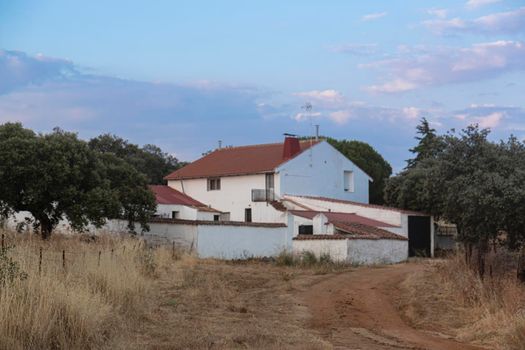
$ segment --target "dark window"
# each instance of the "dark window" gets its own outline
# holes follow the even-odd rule
[[[312,235],[313,233],[313,225],[299,225],[299,234]]]
[[[177,211],[172,211],[171,217],[172,219],[176,219],[179,218],[179,212]]]
[[[221,183],[220,178],[208,178],[207,181],[207,187],[208,191],[219,190],[221,189]]]
[[[245,222],[252,222],[252,209],[250,208],[246,208],[245,211]]]
[[[220,215],[214,215],[213,218],[214,221],[219,221],[220,219]]]

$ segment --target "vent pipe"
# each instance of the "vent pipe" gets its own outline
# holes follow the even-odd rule
[[[319,124],[316,124],[315,127],[315,140],[318,141],[319,139]]]

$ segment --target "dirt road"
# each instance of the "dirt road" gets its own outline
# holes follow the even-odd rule
[[[312,315],[309,326],[319,332],[324,338],[332,343],[335,349],[364,349],[368,350],[401,349],[435,349],[458,350],[481,349],[477,347],[459,343],[431,333],[417,330],[407,325],[400,316],[395,306],[395,301],[399,296],[398,286],[408,274],[427,268],[424,264],[408,263],[390,266],[363,268],[329,277],[313,285],[306,291],[301,293],[300,298],[309,309]]]

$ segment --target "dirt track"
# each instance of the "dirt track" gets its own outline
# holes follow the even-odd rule
[[[306,292],[302,292],[300,298],[309,309],[312,316],[309,326],[319,332],[324,338],[332,343],[335,349],[437,349],[456,350],[480,349],[479,347],[463,344],[423,331],[412,328],[404,322],[395,306],[395,301],[399,296],[398,286],[408,274],[425,269],[425,264],[406,263],[398,265],[375,268],[362,268],[330,277],[311,286]]]

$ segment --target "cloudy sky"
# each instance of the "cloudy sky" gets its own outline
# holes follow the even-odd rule
[[[85,139],[109,131],[139,144],[154,143],[183,160],[193,160],[222,140],[227,146],[280,141],[284,132],[313,135],[313,125],[320,124],[322,135],[370,142],[398,171],[409,156],[407,149],[413,145],[414,129],[421,117],[427,117],[440,132],[474,123],[492,129],[494,140],[513,134],[525,139],[525,0],[401,1],[241,1],[134,1],[0,0],[0,122],[19,121],[28,127],[45,132],[56,126],[76,131]],[[313,108],[308,114],[300,107],[310,102]]]

